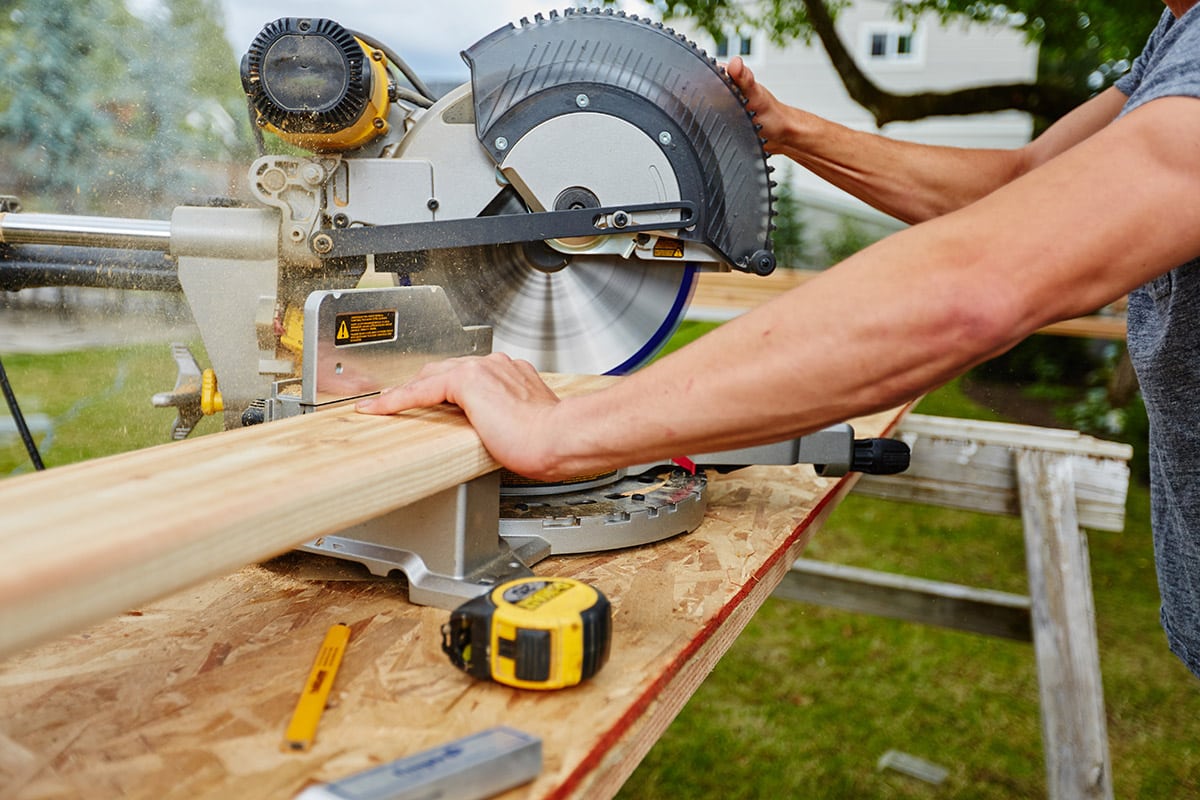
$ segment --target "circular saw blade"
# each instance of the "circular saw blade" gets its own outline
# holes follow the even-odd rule
[[[602,255],[567,256],[567,266],[549,272],[537,265],[541,254],[531,249],[545,246],[535,244],[469,248],[431,252],[428,266],[412,276],[415,283],[443,285],[463,324],[484,324],[493,328],[493,350],[529,361],[540,371],[588,374],[623,374],[637,368],[654,355],[675,331],[688,304],[695,280],[694,266],[667,267]]]
[[[714,60],[693,43],[663,25],[610,9],[571,9],[500,28],[462,53],[470,67],[476,131],[481,144],[498,165],[504,165],[509,147],[552,118],[579,113],[611,115],[634,126],[660,147],[672,170],[681,198],[697,205],[689,226],[677,233],[680,238],[705,243],[736,269],[767,275],[776,266],[771,241],[773,202],[771,171],[758,129],[745,107],[746,99]],[[614,146],[604,151],[615,166],[625,154]],[[596,149],[608,145],[604,136],[584,137]]]

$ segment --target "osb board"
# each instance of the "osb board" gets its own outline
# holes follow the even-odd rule
[[[850,481],[819,480],[808,467],[756,467],[713,479],[705,522],[698,531],[659,544],[601,555],[554,558],[535,566],[538,573],[579,577],[601,588],[614,604],[614,644],[610,661],[596,677],[580,687],[553,693],[526,692],[472,680],[452,667],[440,650],[440,627],[447,612],[407,604],[402,587],[387,580],[363,580],[351,567],[296,553],[202,584],[0,663],[0,796],[17,798],[289,798],[311,783],[335,779],[498,724],[512,725],[544,739],[544,767],[537,781],[504,795],[509,798],[612,796],[779,581],[824,517],[850,487]],[[305,753],[281,751],[282,733],[324,633],[335,621],[351,624],[352,637],[313,748]],[[855,423],[860,436],[879,435],[897,420],[894,411]]]

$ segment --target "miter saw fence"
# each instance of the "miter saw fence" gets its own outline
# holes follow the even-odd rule
[[[18,213],[15,199],[0,206],[0,288],[53,284],[182,289],[213,367],[203,371],[185,347],[172,350],[180,372],[175,389],[155,395],[155,404],[177,408],[172,437],[182,439],[205,413],[223,413],[226,427],[254,424],[351,401],[403,381],[430,360],[500,350],[549,372],[626,373],[651,359],[683,317],[698,271],[735,269],[763,275],[773,270],[771,169],[745,100],[713,59],[670,29],[623,13],[594,9],[554,12],[502,28],[463,52],[472,80],[436,99],[396,53],[375,40],[324,18],[283,18],[264,27],[242,60],[241,74],[254,126],[310,154],[262,154],[248,169],[252,205],[181,206],[165,221]],[[377,574],[405,574],[413,601],[452,607],[502,580],[522,575],[543,556],[641,544],[695,529],[704,513],[705,475],[656,464],[558,488],[501,487],[499,474],[489,475],[304,548],[361,562]],[[830,472],[871,468],[856,451],[852,430],[844,426],[767,450],[714,454],[696,460],[723,468],[758,463],[824,463]]]

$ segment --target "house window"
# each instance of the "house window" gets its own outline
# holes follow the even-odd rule
[[[920,57],[918,33],[912,28],[895,24],[881,23],[866,26],[863,37],[863,50],[871,62],[882,63],[909,63],[918,61]]]
[[[735,35],[732,39],[732,43],[736,48],[736,54],[745,57],[753,55],[753,44],[750,36]],[[729,57],[731,53],[731,37],[722,33],[715,41],[715,54],[717,58],[724,59]]]

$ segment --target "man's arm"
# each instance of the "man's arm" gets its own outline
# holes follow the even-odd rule
[[[965,206],[1074,146],[1115,119],[1127,98],[1119,91],[1111,88],[1074,110],[1027,146],[1019,149],[971,149],[915,144],[848,128],[779,101],[771,92],[757,82],[751,70],[736,56],[727,66],[728,74],[748,99],[747,108],[755,112],[768,152],[786,155],[819,176],[883,212],[909,223],[921,222]]]
[[[559,400],[541,383],[531,366],[499,356],[442,362],[426,369],[417,379],[360,406],[365,412],[386,413],[448,401],[464,408],[492,455],[515,471],[536,478],[560,478],[677,455],[753,445],[803,435],[827,425],[906,401],[1010,346],[1044,324],[1090,311],[1200,253],[1200,139],[1200,99],[1171,97],[1150,102],[1077,145],[967,207],[888,237],[806,284],[741,317],[599,393]]]

